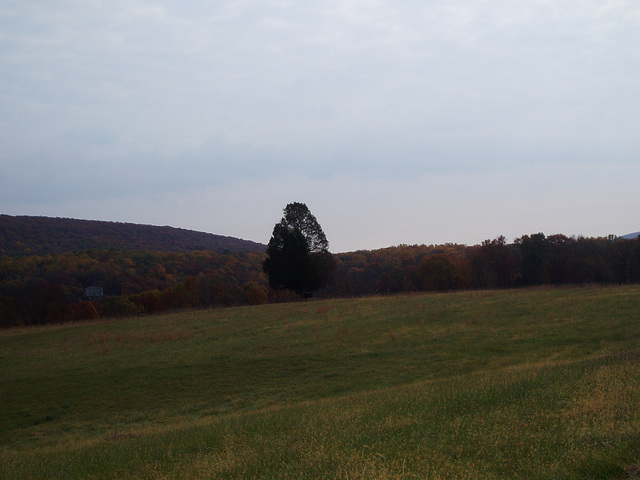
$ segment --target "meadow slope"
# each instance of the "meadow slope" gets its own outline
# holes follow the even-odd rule
[[[403,478],[544,479],[608,479],[639,478],[640,449],[640,286],[485,291],[333,300],[187,312],[168,315],[0,331],[0,479],[206,478],[211,479],[399,479]]]

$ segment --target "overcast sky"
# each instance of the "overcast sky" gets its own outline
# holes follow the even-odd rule
[[[0,213],[67,217],[173,226],[267,242],[287,202],[304,202],[318,218],[335,252],[403,244],[476,243],[505,234],[508,240],[533,233],[597,236],[640,231],[640,3],[635,0],[315,0],[311,2],[280,0],[75,0],[3,0],[0,4]]]

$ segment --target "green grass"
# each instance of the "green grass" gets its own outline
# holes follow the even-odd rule
[[[161,478],[244,479],[423,479],[611,479],[638,478],[634,472],[640,462],[640,286],[627,286],[471,292],[323,301],[216,310],[58,326],[0,331],[0,478],[51,479]]]

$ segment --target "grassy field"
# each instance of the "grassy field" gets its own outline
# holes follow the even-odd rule
[[[236,308],[58,326],[0,331],[0,478],[5,479],[424,479],[611,479],[640,478],[640,286],[470,292],[338,300]]]

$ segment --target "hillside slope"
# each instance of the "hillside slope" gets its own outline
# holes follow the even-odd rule
[[[287,480],[332,479],[520,479],[630,479],[640,461],[640,330],[637,325],[640,298],[637,286],[613,287],[590,286],[582,288],[497,290],[288,303],[233,309],[212,309],[157,316],[0,331],[0,478],[7,480],[140,479]]]
[[[96,249],[108,249],[112,248],[132,250],[185,252],[203,250],[241,252],[266,250],[266,246],[259,243],[227,236],[218,235],[165,226],[156,226],[114,222],[45,217],[0,215],[0,254],[9,256],[38,255]]]

